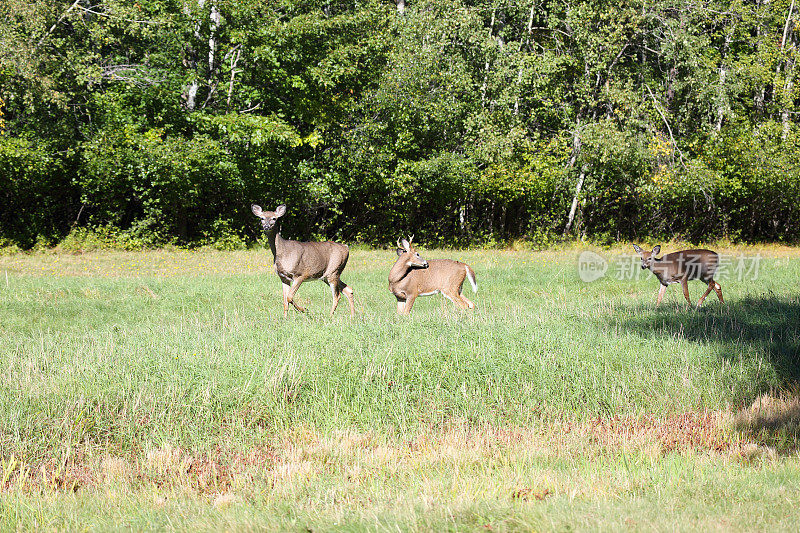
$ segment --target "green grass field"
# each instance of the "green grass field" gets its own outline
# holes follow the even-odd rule
[[[724,249],[732,259],[730,275],[720,280],[727,301],[722,307],[712,294],[699,312],[686,305],[678,287],[671,286],[661,307],[654,306],[658,283],[651,273],[624,269],[624,249],[594,251],[613,261],[605,277],[587,284],[578,277],[578,248],[556,251],[423,251],[426,257],[452,257],[470,263],[478,275],[478,295],[464,288],[477,309],[462,313],[438,296],[419,298],[410,317],[399,317],[386,278],[396,256],[392,251],[353,250],[343,279],[355,289],[358,314],[351,320],[345,304],[329,319],[330,292],[322,282],[306,282],[297,294],[310,311],[282,316],[281,291],[268,249],[236,252],[178,251],[13,254],[0,259],[0,530],[407,530],[796,530],[800,500],[800,400],[800,250],[771,247]],[[761,257],[756,269],[737,269],[740,255]],[[691,282],[695,302],[705,286]]]

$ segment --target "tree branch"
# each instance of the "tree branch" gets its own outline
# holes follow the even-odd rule
[[[76,6],[85,12],[100,16],[123,21],[128,22],[147,24],[162,24],[162,21],[144,20],[130,19],[92,10],[92,9],[81,6]]]
[[[683,159],[682,153],[676,143],[673,134],[672,130],[664,113],[661,111],[658,100],[650,88],[646,83],[645,86],[653,100],[655,104],[655,108],[661,117],[668,131],[673,148],[674,151],[678,153],[681,164],[685,170],[688,170]]]
[[[46,38],[51,35],[59,23],[78,5],[81,0],[76,0],[59,18],[51,27],[48,32],[44,35],[42,37],[37,44],[35,48],[39,48]]]

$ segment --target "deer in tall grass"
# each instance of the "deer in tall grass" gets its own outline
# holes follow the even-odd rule
[[[656,305],[660,304],[668,285],[674,283],[680,283],[687,302],[692,305],[688,290],[688,281],[698,279],[707,284],[708,288],[698,302],[697,307],[698,309],[713,289],[716,293],[720,302],[724,303],[721,287],[713,278],[719,265],[719,257],[716,252],[705,249],[694,249],[675,252],[667,254],[660,258],[656,257],[661,249],[660,245],[656,246],[649,252],[642,249],[634,243],[634,248],[641,258],[641,269],[650,269],[658,279],[661,285],[657,296]]]
[[[448,259],[438,259],[424,260],[412,244],[413,236],[409,239],[398,239],[397,250],[398,259],[390,271],[389,276],[389,288],[397,300],[397,310],[399,314],[408,315],[412,309],[415,299],[419,296],[425,296],[440,293],[461,309],[474,309],[474,304],[462,295],[462,286],[465,279],[469,280],[474,292],[478,292],[475,274],[471,267],[464,263]]]
[[[273,211],[265,211],[254,203],[251,207],[253,213],[262,220],[262,226],[268,238],[270,248],[274,257],[275,269],[282,283],[284,317],[287,316],[289,303],[302,313],[306,311],[295,300],[295,295],[300,285],[307,279],[320,279],[329,285],[333,298],[332,308],[330,313],[333,317],[342,293],[347,297],[352,317],[355,313],[353,290],[340,279],[349,257],[349,248],[345,245],[329,241],[321,242],[303,242],[284,239],[280,234],[281,217],[286,213],[286,205],[280,205]]]

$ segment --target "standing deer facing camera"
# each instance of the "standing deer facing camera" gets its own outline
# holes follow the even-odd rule
[[[428,261],[424,260],[412,245],[413,235],[409,240],[403,239],[397,242],[397,251],[398,259],[390,271],[389,276],[389,289],[397,299],[397,310],[399,314],[409,314],[417,297],[440,293],[461,309],[473,309],[475,305],[461,294],[462,286],[465,279],[469,280],[474,292],[477,292],[475,273],[467,264],[449,259],[432,259]]]
[[[699,300],[697,305],[698,309],[712,290],[716,292],[720,302],[724,303],[721,287],[713,278],[719,264],[719,257],[717,253],[706,249],[696,249],[679,251],[664,255],[659,260],[656,256],[661,250],[660,245],[655,246],[651,252],[644,251],[638,246],[634,244],[634,248],[642,260],[641,269],[650,269],[658,279],[661,285],[657,298],[656,305],[659,305],[668,285],[674,283],[681,283],[684,295],[688,303],[692,305],[688,290],[688,280],[699,279],[708,285],[707,290]]]
[[[302,282],[308,279],[321,279],[330,286],[333,297],[331,316],[333,316],[342,293],[347,297],[351,316],[355,314],[353,290],[341,280],[341,274],[347,263],[349,256],[349,248],[345,245],[329,241],[321,242],[303,242],[284,239],[280,234],[280,219],[286,212],[286,205],[279,205],[275,211],[263,211],[260,206],[253,204],[251,208],[254,214],[262,219],[262,225],[269,241],[269,245],[274,257],[275,269],[283,285],[283,300],[284,316],[286,318],[290,302],[299,312],[306,312],[293,298]]]

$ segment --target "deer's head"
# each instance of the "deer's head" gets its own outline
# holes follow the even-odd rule
[[[418,268],[426,268],[429,266],[427,261],[423,259],[413,246],[412,244],[413,236],[407,240],[405,239],[398,239],[397,244],[397,250],[396,250],[399,260],[404,261],[409,268],[417,267]]]
[[[262,219],[262,224],[264,231],[271,231],[278,223],[278,219],[284,215],[286,211],[286,205],[279,205],[274,211],[265,211],[259,206],[253,203],[251,207],[253,214]]]
[[[638,245],[634,244],[633,246],[636,252],[640,255],[641,259],[641,269],[649,269],[652,267],[653,263],[661,249],[660,245],[656,245],[653,250],[649,252],[641,249]]]

